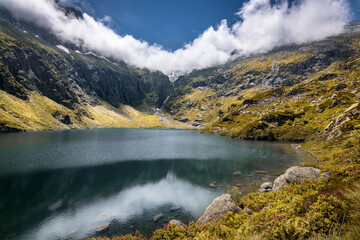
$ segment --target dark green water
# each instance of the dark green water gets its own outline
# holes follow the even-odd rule
[[[162,226],[170,220],[174,218],[187,222],[198,218],[215,197],[226,191],[226,185],[244,184],[244,188],[254,188],[267,179],[274,180],[274,173],[282,172],[288,167],[305,160],[307,156],[292,149],[286,144],[241,141],[213,135],[204,135],[195,130],[101,129],[49,132],[0,134],[0,239],[43,239],[80,238],[88,236],[97,236],[95,230],[99,225],[110,222],[110,230],[100,235],[110,236],[134,232],[137,229],[146,233]],[[161,212],[165,217],[157,222],[152,221],[152,217]],[[216,188],[209,188],[210,181],[216,181]],[[258,170],[266,170],[269,174],[257,174]],[[240,176],[233,176],[234,171],[242,171]]]

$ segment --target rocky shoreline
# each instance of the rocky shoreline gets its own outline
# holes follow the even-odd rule
[[[293,167],[288,168],[285,172],[274,180],[274,182],[263,182],[257,192],[263,193],[280,190],[284,186],[288,184],[298,184],[306,180],[315,179],[319,180],[325,178],[330,177],[332,173],[330,172],[323,172],[319,169],[310,167],[291,166]],[[221,217],[225,216],[229,211],[236,212],[243,211],[248,214],[252,214],[252,210],[247,208],[241,209],[236,205],[230,194],[223,194],[213,200],[211,204],[207,207],[203,215],[199,219],[198,221],[206,222],[219,219]],[[312,153],[301,148],[300,144],[291,144],[291,147],[296,150],[309,154],[316,162],[320,162],[318,158]]]
[[[272,191],[278,191],[283,187],[288,184],[298,184],[304,181],[312,179],[319,180],[325,178],[330,177],[332,173],[330,172],[323,172],[319,169],[311,167],[292,166],[286,170],[284,174],[281,175],[272,182],[264,182],[258,190],[260,193],[264,193]],[[230,194],[223,194],[213,200],[211,204],[207,207],[203,215],[199,218],[198,222],[209,222],[215,220],[219,220],[219,218],[224,217],[229,211],[236,212],[244,211],[246,213],[250,215],[254,212],[248,208],[240,209],[236,204]]]

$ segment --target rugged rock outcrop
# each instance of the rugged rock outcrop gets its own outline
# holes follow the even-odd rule
[[[335,121],[330,122],[325,129],[323,133],[324,135],[328,135],[327,140],[329,141],[335,138],[340,136],[345,132],[351,130],[354,128],[353,124],[350,124],[350,121],[355,119],[356,120],[360,120],[360,104],[359,102],[352,105],[348,108],[342,113],[337,116]]]
[[[227,212],[231,211],[236,212],[240,211],[240,210],[232,198],[229,194],[224,194],[212,201],[212,202],[206,209],[204,213],[199,219],[198,221],[207,222],[218,219],[219,218],[227,214]]]

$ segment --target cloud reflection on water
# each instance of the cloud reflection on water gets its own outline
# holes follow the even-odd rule
[[[78,203],[75,209],[65,211],[50,217],[42,222],[39,227],[24,236],[23,239],[40,239],[73,238],[82,238],[94,234],[96,228],[101,223],[96,219],[100,214],[109,215],[109,221],[114,219],[123,222],[127,221],[142,214],[147,210],[155,210],[162,206],[169,205],[180,207],[184,210],[191,212],[195,219],[202,214],[206,207],[219,193],[210,191],[207,189],[194,185],[187,181],[179,178],[169,172],[166,177],[157,182],[134,186],[126,189],[110,197],[99,199],[86,203]]]

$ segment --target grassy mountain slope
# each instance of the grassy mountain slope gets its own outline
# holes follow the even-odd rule
[[[275,50],[269,53],[251,57],[217,69],[201,70],[190,74],[179,79],[178,87],[164,107],[174,119],[185,121],[188,119],[188,123],[200,123],[205,132],[214,132],[220,134],[247,139],[294,140],[305,140],[309,136],[320,132],[345,109],[357,101],[360,95],[359,91],[358,68],[357,64],[359,55],[359,33],[350,33],[342,36],[330,38],[324,41],[307,44],[297,47],[291,47]]]

